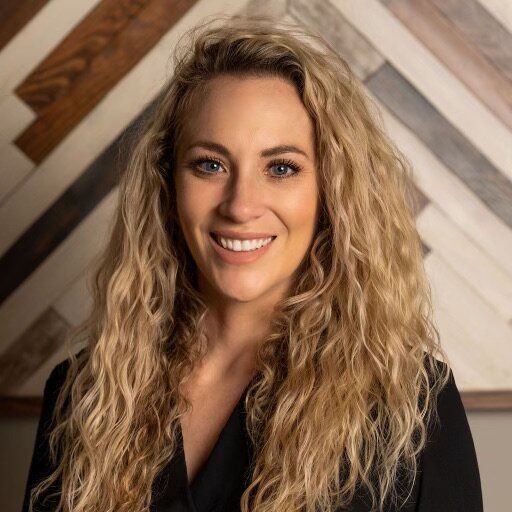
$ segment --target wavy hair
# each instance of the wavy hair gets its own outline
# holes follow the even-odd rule
[[[84,335],[88,346],[75,357],[67,342],[71,363],[57,401],[50,444],[56,470],[35,488],[30,501],[56,481],[60,481],[58,512],[128,512],[149,510],[153,481],[178,448],[178,418],[191,406],[179,388],[207,351],[204,321],[208,308],[197,287],[197,267],[186,244],[177,219],[173,169],[183,123],[192,100],[208,79],[221,75],[278,77],[293,84],[314,124],[322,209],[310,250],[296,271],[290,294],[276,305],[270,333],[257,348],[256,371],[245,398],[246,427],[254,448],[250,483],[241,497],[242,512],[328,511],[349,504],[360,486],[367,487],[374,507],[382,508],[388,499],[397,502],[413,483],[431,419],[437,420],[436,399],[449,378],[450,366],[436,364],[436,356],[447,362],[432,316],[431,290],[424,271],[422,247],[412,213],[415,203],[410,164],[384,132],[378,110],[344,60],[321,37],[298,26],[261,17],[240,15],[210,19],[188,31],[175,48],[173,74],[165,83],[148,119],[141,125],[120,180],[118,204],[109,242],[98,260],[89,284],[94,299],[91,313],[74,334]],[[405,474],[407,485],[400,489],[398,474]]]

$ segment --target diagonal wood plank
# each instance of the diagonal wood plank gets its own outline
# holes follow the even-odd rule
[[[512,369],[509,363],[512,357],[512,330],[497,314],[436,252],[432,251],[425,260],[425,267],[432,289],[434,308],[434,314],[440,329],[441,341],[449,357],[463,389],[479,390],[505,389],[512,390]]]
[[[330,0],[353,25],[357,27],[363,34],[404,77],[454,126],[498,169],[512,179],[512,135],[505,125],[480,102],[453,74],[440,63],[438,59],[421,44],[386,7],[377,0],[360,0],[356,3],[349,0]]]
[[[469,286],[493,308],[497,311],[505,322],[512,320],[512,278],[493,261],[488,254],[479,247],[453,223],[451,219],[440,211],[435,203],[430,203],[417,218],[417,227],[421,236],[437,255],[441,256],[454,270],[461,277],[466,280]]]
[[[475,45],[471,44],[453,23],[448,20],[429,0],[391,0],[386,2],[388,7],[437,57],[441,61],[491,109],[508,127],[512,130],[512,83],[490,63]]]
[[[482,52],[508,79],[512,81],[512,35],[497,19],[492,16],[475,0],[430,0],[472,43],[479,47]]]
[[[496,168],[456,129],[405,79],[389,64],[385,64],[365,83],[373,94],[424,142],[437,157],[450,169],[498,216],[512,229],[512,182]]]
[[[8,394],[17,389],[41,366],[43,362],[55,352],[62,343],[63,338],[69,329],[67,322],[50,307],[33,323],[23,335],[0,353],[0,394]]]
[[[16,145],[36,163],[40,163],[81,120],[85,115],[91,111],[120,79],[128,73],[138,62],[197,0],[160,0],[140,0],[136,3],[123,0],[103,0],[93,12],[83,20],[15,91],[40,115],[15,141]]]

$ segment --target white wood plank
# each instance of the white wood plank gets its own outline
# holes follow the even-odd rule
[[[499,388],[512,389],[512,330],[492,308],[437,254],[433,251],[425,258],[425,268],[431,285],[434,308],[434,317],[438,326],[442,344],[452,363],[457,365],[459,379],[464,388],[490,390]]]
[[[430,203],[422,211],[417,218],[417,228],[423,240],[436,254],[441,256],[461,278],[465,279],[468,285],[492,307],[498,312],[505,322],[512,320],[512,277],[504,271],[478,246],[445,214],[441,212],[435,203]]]
[[[377,0],[360,0],[356,2],[348,0],[331,0],[357,29],[363,33],[373,44],[421,93],[503,173],[512,179],[512,132],[471,93],[458,78],[454,75],[416,38],[404,26],[391,12]]]
[[[207,16],[220,13],[227,15],[236,12],[245,5],[247,1],[203,0],[196,4],[160,39],[158,43],[102,100],[42,163],[32,175],[0,207],[0,255],[4,253],[10,246],[66,189],[83,171],[119,134],[144,108],[159,92],[162,86],[172,72],[169,54],[183,32],[194,26]]]
[[[34,164],[14,145],[8,143],[0,149],[0,204],[5,201],[9,194],[11,194],[17,185],[21,183],[23,179],[27,178],[34,168]]]

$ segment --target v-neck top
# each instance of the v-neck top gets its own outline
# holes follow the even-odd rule
[[[387,503],[384,512],[483,512],[483,504],[479,470],[473,440],[463,405],[451,371],[450,379],[439,395],[438,408],[440,423],[429,431],[427,445],[422,451],[418,460],[418,473],[410,496],[403,506]],[[178,428],[177,449],[174,455],[156,477],[152,489],[151,512],[240,512],[240,499],[252,476],[253,451],[250,439],[245,427],[246,413],[244,405],[249,386],[246,386],[219,435],[209,455],[189,486],[181,428]],[[65,360],[54,368],[46,382],[43,397],[43,404],[37,430],[33,453],[25,490],[22,512],[28,512],[28,499],[30,490],[41,480],[51,473],[47,435],[51,426],[51,418],[58,392],[64,380],[69,361]],[[360,488],[348,508],[339,508],[332,512],[370,512],[371,499],[365,488]],[[42,512],[54,512],[57,502],[53,497],[46,506],[38,509]],[[398,472],[398,480],[403,479],[403,473]]]

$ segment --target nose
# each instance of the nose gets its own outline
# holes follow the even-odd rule
[[[259,179],[258,171],[252,166],[245,166],[234,171],[229,180],[227,180],[222,202],[219,206],[219,213],[237,223],[244,223],[254,218],[261,216],[265,209],[268,194],[263,193],[259,186]]]

